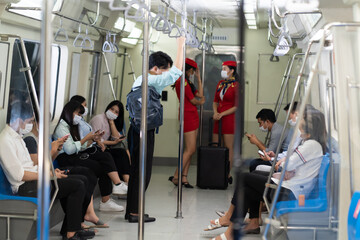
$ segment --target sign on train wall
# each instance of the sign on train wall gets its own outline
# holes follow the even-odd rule
[[[214,45],[233,45],[238,46],[239,44],[238,29],[236,28],[214,28],[214,31],[212,39]]]

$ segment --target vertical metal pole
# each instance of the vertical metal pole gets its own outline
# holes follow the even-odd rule
[[[202,54],[202,75],[201,73],[202,81],[202,86],[204,89],[205,75],[205,68],[206,64],[205,63],[206,53],[206,49],[205,45],[203,45]],[[200,146],[202,145],[202,141],[203,123],[203,105],[200,105],[200,116],[199,120],[200,124],[199,129],[199,140]],[[202,20],[203,32],[202,40],[205,44],[206,40],[206,30],[207,18],[203,18]]]
[[[50,177],[49,173],[50,165],[49,158],[50,160],[50,144],[49,140],[50,134],[50,130],[49,126],[50,122],[50,93],[51,71],[51,51],[52,35],[51,22],[53,2],[52,0],[43,1],[42,8],[43,9],[42,14],[41,49],[41,58],[40,91],[40,105],[39,128],[39,143],[38,162],[39,166],[38,177],[38,214],[37,239],[43,240],[44,239],[49,239],[49,213],[48,215],[50,198]]]
[[[148,63],[149,55],[149,16],[150,12],[144,10],[145,21],[143,25],[143,51],[142,88],[142,105],[140,137],[140,146],[139,179],[139,198],[138,207],[139,211],[138,234],[138,240],[144,240],[144,229],[145,195],[145,182],[146,176],[145,176],[147,149],[147,116],[148,94],[148,79],[149,61]],[[151,0],[145,0],[145,3],[149,10],[151,7]]]
[[[239,25],[239,36],[240,54],[239,59],[240,63],[239,65],[238,72],[240,76],[240,80],[238,84],[238,95],[236,104],[237,108],[235,114],[236,123],[235,126],[234,149],[234,168],[236,173],[236,177],[235,188],[237,189],[236,206],[237,206],[235,210],[237,218],[235,220],[233,226],[233,235],[235,240],[241,239],[242,231],[242,225],[243,221],[241,213],[248,210],[242,209],[244,192],[243,188],[242,171],[242,159],[241,155],[242,151],[242,139],[244,131],[244,120],[245,88],[244,66],[245,62],[245,23],[244,4],[244,0],[242,0],[239,7],[238,14],[240,18]]]
[[[176,217],[174,218],[183,218],[182,215],[182,181],[183,159],[183,150],[184,128],[184,109],[185,87],[185,50],[186,46],[184,43],[183,56],[183,74],[181,79],[180,92],[180,124],[179,145],[179,150],[178,171],[178,187],[177,208]],[[182,0],[183,6],[182,29],[186,29],[187,12],[186,11],[186,1],[188,0]]]

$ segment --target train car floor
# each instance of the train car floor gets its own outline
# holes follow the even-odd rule
[[[145,212],[152,216],[156,217],[156,222],[150,223],[145,223],[145,239],[150,240],[156,240],[160,239],[169,240],[198,240],[210,239],[224,232],[227,228],[222,228],[211,231],[203,231],[209,224],[209,220],[218,218],[214,210],[227,210],[229,206],[234,190],[234,185],[229,185],[228,190],[206,190],[197,188],[191,189],[183,188],[182,214],[184,218],[180,219],[175,218],[177,207],[177,189],[172,183],[168,181],[168,177],[174,173],[174,167],[154,166],[151,182],[146,194],[146,199]],[[94,200],[95,209],[100,219],[107,223],[110,227],[106,229],[99,229],[94,239],[103,240],[113,240],[117,239],[128,240],[134,240],[138,239],[138,223],[130,223],[124,219],[124,212],[118,213],[106,213],[98,211],[100,198]],[[191,166],[188,179],[192,185],[196,186],[196,166]],[[50,230],[51,240],[56,240],[60,239],[59,234],[60,224]],[[261,235],[249,235],[242,239],[261,239]],[[127,201],[113,197],[119,205],[125,206]]]

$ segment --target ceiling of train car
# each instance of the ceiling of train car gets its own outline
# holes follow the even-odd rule
[[[187,8],[188,18],[192,19],[193,12],[196,11],[198,18],[198,23],[200,18],[205,17],[213,19],[215,26],[220,27],[236,27],[238,22],[238,15],[237,11],[240,0],[192,0],[187,2]],[[182,9],[182,0],[172,0],[170,2],[173,7],[180,12]],[[152,9],[154,12],[158,12],[158,6],[162,4],[161,0],[152,1]],[[164,1],[169,2],[169,0]]]

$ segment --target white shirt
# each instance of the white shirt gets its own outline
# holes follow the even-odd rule
[[[34,164],[30,157],[30,155],[22,138],[17,132],[13,130],[10,126],[6,125],[6,126],[0,134],[0,163],[2,167],[7,178],[11,185],[13,193],[17,193],[19,186],[25,182],[22,180],[24,175],[24,171],[34,172],[38,172],[38,168]]]
[[[307,195],[311,192],[316,182],[323,156],[323,152],[320,143],[314,140],[307,140],[302,144],[300,145],[290,157],[287,167],[286,171],[291,171],[295,170],[295,175],[291,179],[283,181],[282,186],[286,188],[291,190],[297,199],[300,192],[300,187],[303,186],[304,188],[304,194]],[[276,177],[271,179],[278,185],[279,181]],[[281,166],[284,167],[284,161]]]

